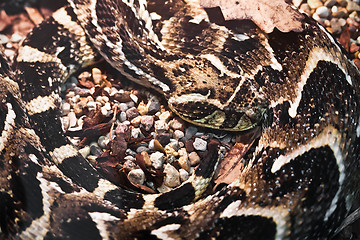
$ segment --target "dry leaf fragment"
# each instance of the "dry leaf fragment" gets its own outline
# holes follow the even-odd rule
[[[275,27],[282,32],[287,32],[294,31],[298,32],[303,30],[302,23],[304,16],[290,5],[285,2],[285,0],[271,0],[273,1],[265,0],[252,1],[244,0],[200,0],[200,5],[205,8],[212,8],[219,7],[221,10],[225,20],[241,20],[246,19],[251,20],[261,29],[265,32],[268,33],[272,32]]]

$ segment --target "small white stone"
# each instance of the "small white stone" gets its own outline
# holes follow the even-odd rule
[[[120,122],[123,122],[127,120],[127,116],[125,112],[121,112],[119,115],[119,118]]]
[[[318,8],[317,8],[316,13],[316,15],[317,13],[320,18],[327,18],[329,15],[329,9],[327,7],[323,6],[322,6]]]
[[[164,121],[162,120],[159,120],[155,121],[155,130],[158,132],[163,132],[168,130],[169,128],[168,124]]]
[[[183,132],[179,130],[175,130],[174,133],[174,137],[177,141],[178,140],[184,137],[185,136],[184,132]]]
[[[91,110],[95,110],[96,108],[96,104],[97,106],[96,102],[90,102],[90,100],[87,104],[88,109]]]
[[[93,68],[92,71],[92,77],[94,81],[95,84],[97,85],[101,84],[102,79],[102,75],[101,70],[97,68]]]
[[[164,180],[164,185],[171,187],[176,187],[180,185],[180,175],[176,168],[169,164],[166,164],[164,170],[165,175],[166,173]]]
[[[180,178],[181,182],[183,182],[189,179],[189,174],[186,170],[182,169],[179,169]]]
[[[76,126],[77,120],[76,116],[74,112],[70,112],[68,113],[69,123],[69,128],[74,127]]]
[[[207,142],[204,140],[200,138],[195,138],[195,140],[193,144],[194,148],[199,151],[206,151],[207,147]]]
[[[140,129],[138,128],[133,128],[131,131],[131,137],[134,138],[138,138],[143,136],[143,135]]]
[[[161,169],[163,167],[164,159],[164,154],[160,152],[156,151],[158,152],[155,152],[150,155],[150,159],[152,163],[152,166],[156,169]]]
[[[85,159],[90,153],[90,146],[85,146],[85,147],[79,150],[79,152]]]
[[[144,172],[140,169],[135,169],[131,170],[128,174],[128,177],[129,181],[133,183],[133,184],[137,184],[141,185],[144,184],[145,180],[145,176]]]

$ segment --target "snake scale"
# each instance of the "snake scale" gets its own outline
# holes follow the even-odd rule
[[[0,85],[0,215],[1,239],[281,239],[329,239],[347,215],[359,188],[360,179],[360,76],[358,70],[342,48],[324,28],[307,16],[281,0],[273,1],[270,5],[266,1],[150,0],[69,0],[69,6],[60,9],[31,32],[20,47],[13,66],[9,67],[5,58],[1,56]],[[64,136],[58,112],[60,99],[58,90],[64,80],[74,72],[95,62],[102,57],[126,77],[161,94],[175,113],[192,124],[224,131],[242,132],[261,125],[261,133],[250,152],[246,154],[246,164],[233,183],[223,185],[213,192],[205,191],[218,163],[218,153],[214,144],[210,157],[203,159],[191,180],[169,192],[161,194],[141,194],[126,190],[105,179],[83,158]]]

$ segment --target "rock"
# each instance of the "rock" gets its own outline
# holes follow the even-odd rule
[[[122,136],[128,132],[129,130],[129,126],[123,123],[122,123],[118,124],[118,125],[115,130],[115,134],[118,136]]]
[[[327,0],[324,4],[325,7],[330,8],[336,4],[336,0]]]
[[[134,138],[138,138],[143,137],[143,135],[140,129],[138,128],[132,128],[131,133],[131,137]]]
[[[163,193],[168,192],[172,190],[171,188],[163,184],[161,186],[156,189],[161,193]]]
[[[100,85],[102,81],[102,75],[101,70],[97,68],[93,68],[92,71],[92,76],[93,80],[96,85]]]
[[[176,151],[178,151],[180,149],[180,145],[179,141],[172,139],[170,139],[170,143],[167,144],[167,146],[169,146],[175,150]]]
[[[327,18],[329,15],[329,9],[327,7],[323,6],[318,8],[317,9],[315,13],[321,18]]]
[[[180,185],[180,175],[176,168],[169,164],[166,164],[164,169],[164,173],[166,174],[164,178],[164,185],[165,185],[169,187],[176,187]]]
[[[3,44],[1,45],[8,43],[9,42],[9,38],[5,35],[4,34],[0,34],[0,44]]]
[[[147,106],[149,115],[150,114],[154,114],[160,110],[160,106],[161,106],[160,102],[156,101],[149,101],[148,105]]]
[[[183,131],[184,130],[184,126],[183,122],[182,122],[175,118],[175,120],[174,118],[171,122],[170,120],[169,127],[172,128],[174,130],[179,130]]]
[[[118,105],[119,111],[124,112],[128,109],[128,105],[125,103],[119,103]]]
[[[187,151],[187,152],[191,152],[195,151],[195,149],[193,145],[194,140],[193,142],[193,140],[189,140],[185,141],[185,147]]]
[[[160,114],[159,119],[165,122],[169,121],[169,120],[171,116],[171,112],[167,111],[164,111],[164,112]]]
[[[122,122],[126,121],[127,120],[127,116],[125,112],[120,112],[119,117],[119,121]]]
[[[96,102],[92,101],[89,101],[87,104],[87,106],[90,112],[92,110],[96,110],[96,106],[97,106]]]
[[[190,163],[191,166],[195,166],[199,164],[200,162],[200,158],[198,154],[195,151],[190,153],[189,154],[188,156]]]
[[[157,135],[156,136],[155,138],[162,146],[166,146],[170,141],[170,135],[167,133],[161,133]]]
[[[340,7],[336,9],[338,10],[334,12],[333,10],[332,15],[335,18],[344,18],[348,16],[348,13],[346,9]],[[332,10],[334,8],[333,6]]]
[[[66,115],[70,112],[71,106],[69,103],[66,102],[62,104],[62,111],[64,115]]]
[[[357,3],[352,1],[348,1],[347,3],[346,10],[350,13],[354,11],[360,11],[360,7]]]
[[[323,3],[319,0],[308,0],[307,3],[310,7],[310,8],[315,9],[319,8],[319,7],[323,6]]]
[[[63,129],[67,130],[69,128],[70,120],[69,122],[69,117],[65,116],[64,117],[63,116],[61,120],[63,128]]]
[[[147,151],[143,151],[145,152],[141,152],[141,155],[145,164],[146,167],[148,167],[152,165],[152,163],[149,155]]]
[[[156,122],[155,120],[155,128],[156,132],[160,133],[163,132],[167,131],[169,129],[168,125],[165,121],[161,120],[157,120]]]
[[[130,92],[126,91],[120,91],[116,93],[115,93],[113,97],[115,100],[121,103],[123,103],[130,102],[131,100],[130,96]]]
[[[136,117],[140,115],[139,111],[134,107],[131,107],[133,108],[128,108],[130,109],[126,110],[126,115],[128,120],[131,120]]]
[[[69,128],[77,126],[76,125],[77,121],[76,114],[74,112],[70,112],[68,113],[69,123]]]
[[[305,3],[303,4],[301,4],[300,9],[301,10],[305,12],[306,14],[311,15],[311,9],[309,5]]]
[[[130,182],[136,185],[136,184],[143,185],[145,181],[145,172],[144,174],[143,170],[139,169],[135,169],[131,170],[128,174],[128,178]]]
[[[342,7],[346,7],[348,3],[348,1],[346,0],[337,0],[338,5]]]
[[[136,117],[131,120],[131,124],[135,127],[136,127],[136,128],[140,126],[141,120],[141,116],[138,116]]]
[[[103,151],[102,150],[97,144],[97,143],[94,142],[90,144],[90,153],[93,155],[98,157],[102,155]]]
[[[195,150],[202,151],[206,151],[207,147],[207,142],[204,140],[200,138],[195,138],[195,140],[193,144],[193,145],[195,149]]]
[[[133,161],[131,160],[126,160],[123,165],[123,169],[124,168],[126,172],[130,172],[130,171],[138,168],[137,164]]]
[[[127,148],[125,152],[127,156],[128,155],[135,157],[136,156],[136,152],[128,148],[128,150]]]
[[[333,18],[330,22],[333,33],[334,34],[340,34],[342,30],[342,27],[346,24],[346,20],[345,19],[341,19]]]
[[[142,116],[147,114],[148,112],[148,111],[147,107],[143,101],[141,101],[138,106],[137,108],[140,114],[141,116],[142,114]]]
[[[185,140],[191,139],[190,138],[195,135],[198,130],[195,126],[189,126],[185,131],[185,138],[184,136]]]
[[[292,1],[294,6],[299,7],[303,1],[304,0],[294,0]]]
[[[150,130],[152,127],[154,123],[154,118],[153,116],[145,115],[146,116],[142,116],[141,120],[141,124],[144,126],[145,130],[146,131],[150,131]]]
[[[108,138],[105,136],[100,136],[98,139],[97,144],[98,142],[99,147],[103,148],[101,149],[106,149],[107,147],[108,142]]]
[[[145,146],[139,146],[136,150],[137,153],[148,152],[149,150],[149,148]]]
[[[164,154],[160,152],[155,152],[150,155],[150,159],[153,167],[156,169],[162,169],[164,161]]]
[[[90,153],[90,146],[85,146],[85,147],[79,150],[79,152],[85,159]]]
[[[186,170],[182,169],[179,169],[179,173],[181,182],[184,182],[189,179],[189,174]]]
[[[130,99],[135,103],[138,103],[138,99],[139,100],[137,96],[136,95],[131,93],[130,95]]]

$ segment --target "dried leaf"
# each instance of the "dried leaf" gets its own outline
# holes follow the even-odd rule
[[[243,157],[247,152],[254,142],[260,135],[261,131],[261,127],[257,127],[244,134],[241,134],[237,139],[238,142],[233,146],[227,154],[224,160],[220,164],[219,168],[219,172],[217,176],[215,182],[214,180],[215,185],[214,190],[219,185],[223,183],[228,184],[232,183],[239,176],[241,171],[244,169],[245,163]]]
[[[265,0],[254,1],[242,0],[233,1],[225,0],[200,0],[200,5],[205,8],[212,8],[219,7],[225,20],[241,20],[246,19],[251,20],[261,29],[265,32],[268,33],[272,32],[275,27],[282,32],[287,32],[294,31],[298,32],[303,30],[302,23],[304,16],[283,0],[275,0],[271,1]]]
[[[345,50],[349,52],[350,48],[350,37],[351,39],[349,28],[346,26],[342,32],[339,38],[339,41],[341,45],[345,48]]]

